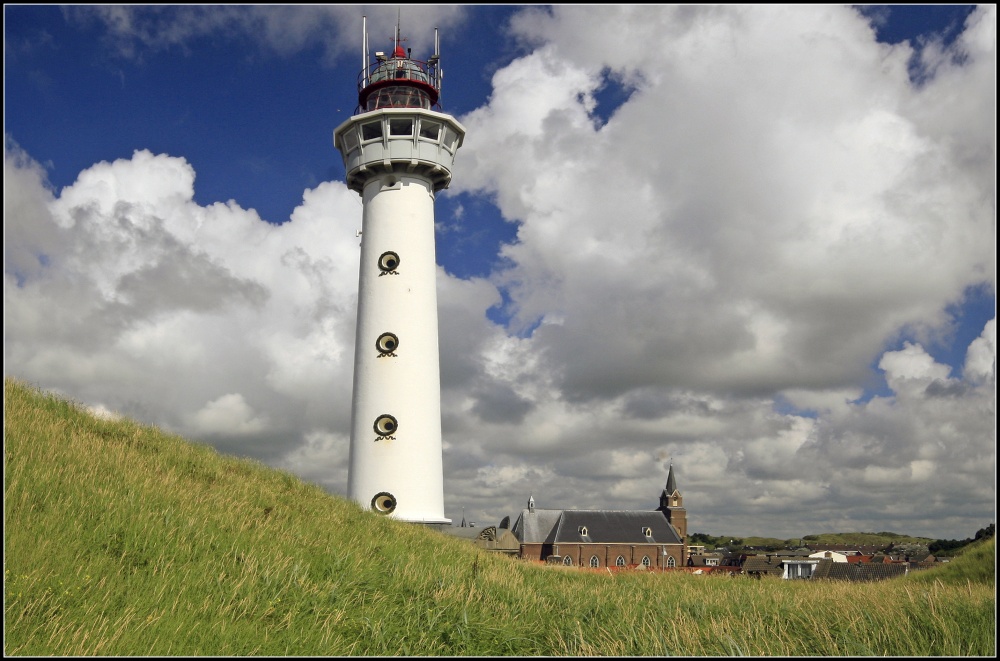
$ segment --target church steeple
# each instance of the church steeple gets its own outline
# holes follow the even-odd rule
[[[664,510],[669,507],[681,507],[683,503],[683,499],[677,487],[671,459],[669,467],[667,480],[665,487],[662,491],[660,497],[660,505],[659,509]]]
[[[660,495],[657,511],[661,511],[671,525],[675,528],[682,539],[686,544],[686,511],[683,506],[683,498],[677,486],[671,459],[666,484]]]

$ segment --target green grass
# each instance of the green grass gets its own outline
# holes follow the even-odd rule
[[[634,572],[613,574],[530,563],[481,551],[462,539],[380,517],[283,472],[231,457],[129,420],[99,420],[72,403],[5,380],[5,497],[4,652],[8,655],[498,655],[703,656],[790,655],[994,656],[995,649],[994,545],[992,540],[937,570],[873,584],[771,580]]]

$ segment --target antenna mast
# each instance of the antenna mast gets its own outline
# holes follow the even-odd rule
[[[440,65],[439,40],[438,28],[435,26],[434,49],[434,53],[431,59],[434,67],[434,85],[438,90],[440,92],[443,75],[443,71]]]
[[[368,36],[366,24],[367,20],[366,16],[363,16],[363,55],[362,62],[363,66],[362,68],[363,86],[368,86],[369,62],[369,51]]]
[[[401,12],[401,8],[397,8],[397,22],[395,34],[394,52],[400,45],[400,32]]]

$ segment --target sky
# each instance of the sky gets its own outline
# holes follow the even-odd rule
[[[587,5],[65,6],[4,5],[4,374],[70,398],[102,416],[125,416],[293,473],[335,494],[346,494],[361,212],[361,197],[347,189],[332,130],[354,112],[365,15],[372,50],[389,50],[397,18],[414,59],[428,59],[440,28],[443,107],[468,129],[449,188],[436,197],[445,515],[487,526],[517,515],[532,495],[539,508],[654,510],[672,462],[692,533],[789,538],[825,532],[890,532],[962,540],[996,519],[996,11],[994,6]]]

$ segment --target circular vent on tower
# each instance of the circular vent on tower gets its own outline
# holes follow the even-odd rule
[[[372,510],[381,514],[390,514],[396,507],[396,500],[394,496],[387,492],[380,492],[374,496],[371,502],[371,506]]]
[[[381,254],[378,261],[378,268],[384,273],[394,272],[400,263],[400,259],[398,254],[392,251],[388,251]]]
[[[377,418],[374,424],[374,430],[379,436],[384,437],[389,436],[395,432],[398,426],[396,418],[391,415],[383,414]]]
[[[380,354],[385,355],[391,355],[398,346],[399,342],[398,337],[394,334],[390,332],[382,333],[377,339],[376,346]]]

